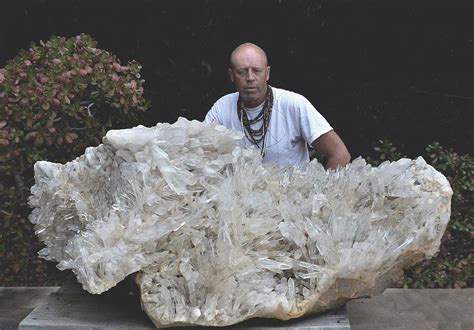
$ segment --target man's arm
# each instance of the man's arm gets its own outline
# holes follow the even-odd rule
[[[338,165],[343,166],[350,162],[351,157],[344,143],[335,131],[331,130],[317,138],[312,144],[312,146],[315,150],[324,155],[327,159],[326,169],[327,168],[335,169]]]

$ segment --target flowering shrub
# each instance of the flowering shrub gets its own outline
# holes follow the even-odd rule
[[[112,53],[97,48],[97,42],[87,35],[83,34],[74,38],[54,37],[37,45],[33,43],[28,50],[23,50],[0,71],[0,285],[40,285],[48,283],[48,265],[35,255],[41,246],[34,235],[32,226],[27,219],[30,210],[27,205],[27,197],[33,181],[33,163],[38,160],[48,160],[56,162],[65,162],[83,153],[87,146],[99,144],[108,129],[119,126],[129,127],[137,123],[137,113],[144,111],[150,104],[142,97],[144,80],[140,76],[141,65],[133,61],[124,66]]]
[[[139,72],[142,66],[133,61],[123,67],[115,56],[106,51],[96,48],[97,42],[87,35],[81,35],[74,38],[53,37],[45,43],[41,42],[39,46],[34,44],[26,51],[22,51],[0,71],[0,170],[6,174],[11,174],[31,166],[34,161],[41,159],[49,159],[57,161],[65,161],[73,154],[83,151],[85,147],[99,142],[105,131],[118,121],[122,121],[133,118],[133,111],[144,111],[149,104],[142,98],[143,90]]]

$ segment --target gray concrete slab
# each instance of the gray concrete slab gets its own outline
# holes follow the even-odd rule
[[[110,294],[94,295],[84,292],[79,294],[73,293],[69,293],[53,292],[46,301],[33,310],[27,317],[20,322],[18,329],[56,329],[61,328],[66,329],[154,329],[153,323],[148,318],[140,309],[139,303],[132,300],[123,299],[119,299]]]
[[[17,329],[19,323],[36,307],[46,300],[49,294],[58,290],[60,287],[0,287],[0,329],[5,330]]]
[[[143,311],[139,310],[139,304],[112,299],[106,299],[102,296],[95,296],[88,294],[66,294],[58,292],[53,292],[47,301],[32,311],[19,325],[18,330],[43,329],[72,329],[76,330],[97,329],[139,329],[146,330],[156,328]],[[255,319],[240,323],[232,327],[236,329],[302,329],[325,330],[350,330],[349,320],[345,308],[318,316],[307,317],[291,320],[285,322],[277,320]],[[192,327],[197,330],[204,327]]]
[[[347,313],[352,329],[470,329],[474,329],[474,289],[387,289],[383,294],[370,298],[359,299],[348,302],[347,307]],[[0,288],[0,329],[16,329],[21,319],[27,316],[35,306],[44,305],[49,294],[54,293],[49,299],[54,299],[63,306],[68,306],[72,301],[72,296],[82,295],[82,290],[78,287],[65,286],[59,290],[55,287],[51,288]],[[233,328],[263,328],[267,329],[276,328],[290,328],[299,321],[302,328],[310,328],[311,317],[286,322],[258,319],[245,322],[234,326]],[[114,299],[124,295],[123,289],[120,294],[115,293],[110,296],[89,296],[94,299],[99,298],[101,302],[93,302],[87,308],[87,301],[84,307],[95,313],[101,312],[104,317],[108,318],[107,305],[114,304]],[[152,324],[147,321],[146,316],[142,314],[145,319],[145,328],[153,328]],[[135,300],[130,307],[139,310],[139,304]],[[340,323],[341,328],[348,328],[348,324]],[[60,318],[54,325],[60,325]],[[69,295],[69,302],[64,298]],[[62,318],[71,316],[63,315]]]
[[[61,289],[50,294],[47,300],[32,311],[19,325],[19,330],[40,329],[55,329],[62,328],[82,330],[89,329],[154,329],[154,325],[140,308],[139,298],[127,284],[127,281],[121,282],[118,287],[112,289],[101,295],[92,295],[82,290],[76,281],[68,281]],[[232,326],[236,329],[302,329],[325,330],[349,330],[350,326],[345,307],[317,316],[311,316],[285,321],[265,319],[252,319]],[[200,326],[192,328],[198,330]]]
[[[474,289],[388,289],[383,293],[375,297],[353,300],[346,304],[352,329],[415,329],[419,330],[428,329],[444,329],[448,330],[465,329],[474,330]]]

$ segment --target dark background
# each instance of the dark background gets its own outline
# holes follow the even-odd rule
[[[420,153],[434,140],[461,153],[474,153],[474,32],[474,1],[314,1],[304,0],[228,1],[222,0],[166,1],[138,0],[132,1],[106,0],[84,1],[62,0],[10,1],[0,6],[0,68],[33,40],[37,43],[54,35],[70,37],[82,33],[88,33],[99,42],[99,48],[111,51],[124,62],[134,59],[143,65],[142,74],[145,81],[145,95],[153,104],[141,120],[143,124],[152,125],[159,121],[173,122],[180,116],[202,120],[208,110],[219,97],[234,90],[226,74],[229,54],[239,43],[251,41],[266,49],[272,69],[270,84],[304,94],[330,122],[346,143],[353,156],[370,156],[377,141],[386,137],[412,158]]]

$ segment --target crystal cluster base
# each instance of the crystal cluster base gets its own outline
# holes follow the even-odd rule
[[[150,128],[139,126],[132,129],[109,131],[100,146],[87,148],[84,155],[64,165],[42,161],[35,164],[35,184],[31,190],[30,204],[34,209],[30,217],[40,238],[47,246],[39,252],[41,257],[59,262],[58,269],[72,269],[85,290],[98,294],[107,290],[135,272],[143,308],[157,326],[200,325],[225,326],[254,317],[288,319],[337,307],[350,299],[379,293],[402,275],[402,269],[435,254],[449,219],[452,190],[446,178],[422,159],[402,159],[372,167],[361,158],[336,171],[326,171],[316,160],[300,168],[262,164],[259,151],[239,148],[238,141],[243,135],[223,128],[181,118],[174,125],[162,123]]]

